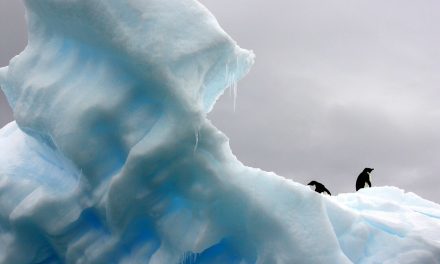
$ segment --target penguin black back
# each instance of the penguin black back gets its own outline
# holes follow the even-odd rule
[[[315,186],[315,191],[319,193],[325,192],[329,194],[331,197],[331,193],[330,192],[323,184],[316,181],[312,181],[307,185],[314,186]]]
[[[371,188],[370,173],[375,169],[371,168],[365,168],[359,175],[357,178],[356,183],[356,191],[357,191],[362,188],[366,187],[367,183]]]

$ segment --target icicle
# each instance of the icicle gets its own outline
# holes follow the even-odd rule
[[[236,107],[236,102],[238,93],[237,84],[237,80],[235,74],[235,72],[237,72],[239,64],[238,57],[236,59],[236,64],[234,73],[231,76],[231,81],[234,83],[232,84],[233,90],[233,109],[235,113]]]
[[[232,96],[233,96],[233,110],[235,113],[236,107],[236,101],[238,92],[237,87],[237,83],[236,79],[235,72],[238,68],[238,59],[237,57],[236,62],[235,70],[230,73],[228,64],[226,64],[225,69],[225,74],[226,88],[229,89],[229,95]]]
[[[193,151],[193,153],[195,153],[197,149],[199,140],[199,128],[194,128],[195,134],[195,143]]]
[[[196,263],[198,255],[197,253],[188,252],[184,252],[182,256],[180,261],[180,264],[191,264]]]
[[[233,76],[233,82],[232,86],[233,92],[233,109],[235,113],[236,108],[236,104],[237,94],[238,90],[237,92],[237,82],[235,80],[235,75],[231,75]]]
[[[231,81],[229,71],[229,66],[227,63],[225,66],[225,76],[226,84],[226,88],[229,89],[229,95],[232,96],[231,83]]]

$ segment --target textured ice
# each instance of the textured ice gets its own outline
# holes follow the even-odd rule
[[[317,194],[305,186],[271,173],[243,166],[230,151],[227,137],[215,128],[206,117],[223,91],[245,75],[253,63],[253,53],[240,48],[220,27],[213,16],[196,0],[26,0],[29,42],[25,50],[11,61],[9,67],[0,70],[0,84],[12,107],[16,120],[0,130],[0,263],[316,263],[440,263],[440,206],[394,187],[367,188],[357,193],[328,197]]]

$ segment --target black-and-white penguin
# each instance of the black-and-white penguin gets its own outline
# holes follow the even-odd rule
[[[356,183],[356,191],[360,190],[359,189],[367,187],[368,184],[370,188],[371,187],[370,174],[374,169],[372,168],[365,168],[359,175],[357,178]]]
[[[318,182],[314,181],[312,181],[307,185],[313,186],[315,187],[315,191],[319,193],[325,192],[329,194],[331,197],[331,194],[329,190],[322,184]]]

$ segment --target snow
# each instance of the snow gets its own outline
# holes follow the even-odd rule
[[[0,84],[10,103],[16,120],[0,129],[0,263],[440,263],[440,206],[394,187],[375,187],[352,193],[329,197],[312,192],[308,187],[269,172],[244,166],[231,152],[227,138],[206,117],[220,95],[231,85],[236,96],[236,82],[248,72],[254,61],[254,53],[240,48],[221,28],[206,8],[194,0],[132,0],[124,2],[113,0],[26,0],[29,35],[29,43],[25,50],[11,61],[9,66],[0,70]]]

